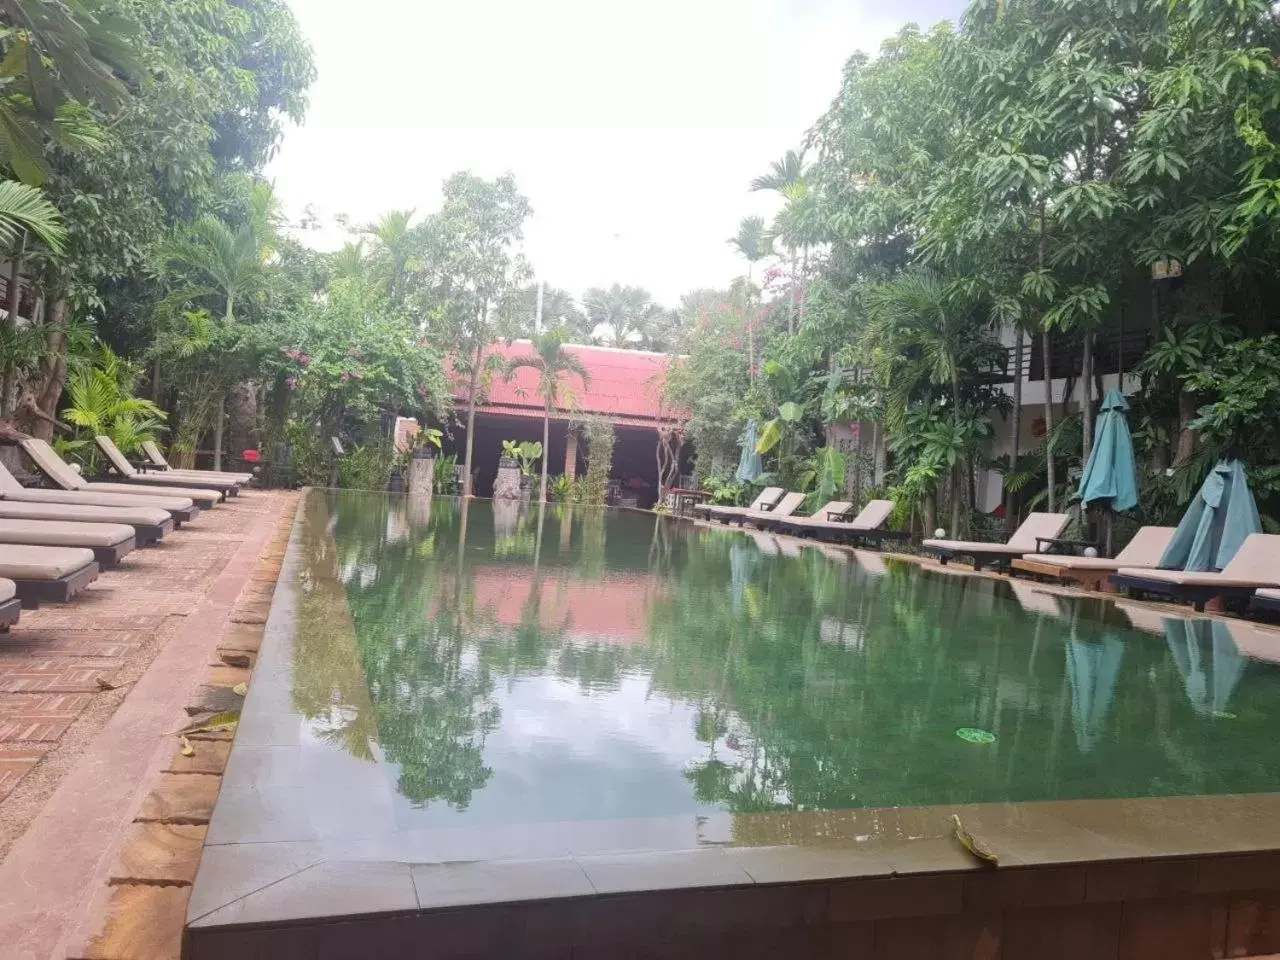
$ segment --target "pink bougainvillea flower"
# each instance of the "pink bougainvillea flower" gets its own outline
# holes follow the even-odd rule
[[[291,348],[285,351],[286,356],[293,360],[297,360],[301,356],[300,351],[296,348]]]
[[[286,387],[290,391],[296,391],[298,384],[298,378],[290,377],[285,380]]]
[[[344,383],[349,381],[351,378],[351,374],[347,372],[343,372],[341,379]]]
[[[305,367],[310,363],[312,358],[308,355],[301,352],[296,358],[301,365]]]

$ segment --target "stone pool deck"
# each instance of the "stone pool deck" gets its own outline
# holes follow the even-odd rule
[[[200,743],[196,757],[174,759],[177,731],[205,685],[233,685],[252,658],[252,649],[219,657],[219,648],[251,647],[253,634],[260,635],[283,550],[283,540],[298,500],[296,492],[249,491],[205,513],[154,547],[134,551],[117,570],[107,571],[73,603],[24,611],[20,622],[0,643],[0,959],[61,960],[65,957],[162,958],[153,941],[103,950],[93,946],[96,924],[121,901],[180,901],[175,909],[142,924],[153,931],[165,920],[178,926],[169,937],[176,944],[188,887],[170,871],[156,872],[156,862],[198,853],[203,831],[198,799],[206,792],[211,807],[217,778],[199,776],[226,744]],[[169,770],[191,773],[187,782]]]

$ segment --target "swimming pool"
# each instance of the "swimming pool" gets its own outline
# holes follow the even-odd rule
[[[1139,833],[1202,818],[1206,796],[1237,805],[1275,791],[1280,771],[1280,640],[1263,628],[1067,594],[1024,582],[922,569],[914,563],[635,512],[408,499],[355,492],[312,491],[304,502],[213,821],[190,916],[201,924],[264,922],[279,918],[217,865],[219,847],[256,880],[327,864],[408,864],[414,884],[378,909],[423,907],[424,865],[527,861],[575,865],[539,895],[584,895],[637,887],[609,887],[608,857],[842,842],[897,875],[910,848],[920,869],[971,866],[947,841],[946,810],[1003,832],[1006,856],[1024,860],[1151,854]],[[701,859],[665,884],[731,883],[743,864]],[[463,903],[503,899],[492,890]],[[433,904],[456,903],[446,889]]]

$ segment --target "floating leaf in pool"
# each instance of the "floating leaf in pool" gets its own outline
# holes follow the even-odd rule
[[[992,733],[988,731],[976,728],[966,727],[962,727],[955,730],[956,736],[967,742],[977,744],[989,744],[996,741],[996,736]]]
[[[1232,720],[1237,719],[1237,715],[1233,712],[1224,710],[1212,710],[1212,716],[1219,719]]]

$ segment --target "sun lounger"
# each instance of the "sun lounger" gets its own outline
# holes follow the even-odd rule
[[[1251,609],[1275,613],[1280,612],[1280,589],[1272,588],[1261,588],[1256,591],[1250,603]]]
[[[695,514],[714,520],[726,523],[749,511],[759,511],[768,510],[775,506],[782,497],[785,491],[780,487],[768,487],[761,492],[749,507],[702,504],[694,507]]]
[[[21,504],[37,508],[54,510],[64,508],[118,508],[135,515],[136,519],[113,519],[106,522],[129,522],[134,524],[141,543],[159,538],[168,528],[153,531],[145,529],[138,524],[145,510],[148,517],[161,513],[160,522],[167,519],[175,526],[198,516],[200,509],[190,499],[166,495],[141,496],[58,489],[23,487],[0,462],[0,505],[10,509]],[[89,520],[87,516],[60,516],[56,519],[72,519]],[[17,511],[3,515],[19,516]],[[33,515],[26,518],[36,519]]]
[[[1067,582],[1091,590],[1104,590],[1110,574],[1123,567],[1136,568],[1156,568],[1175,531],[1175,527],[1159,527],[1150,526],[1141,528],[1115,558],[1075,556],[1063,556],[1039,553],[1030,553],[1012,561],[1011,569]]]
[[[885,540],[900,540],[909,538],[909,532],[888,530],[885,526],[891,515],[894,507],[893,502],[888,500],[873,500],[868,502],[858,514],[848,521],[807,519],[797,531],[803,536],[812,536],[825,541],[865,543],[879,548]]]
[[[803,493],[789,492],[770,510],[749,510],[734,518],[741,526],[750,523],[768,522],[778,517],[789,517],[802,505],[807,496]]]
[[[200,479],[185,476],[179,477],[164,473],[141,473],[128,460],[109,437],[102,435],[97,435],[94,440],[99,449],[107,458],[113,470],[118,473],[125,483],[159,487],[179,487],[206,488],[216,490],[225,496],[234,496],[238,493],[239,483],[224,480]]]
[[[141,444],[142,451],[151,465],[170,476],[191,476],[215,479],[227,479],[241,486],[247,485],[255,476],[251,473],[228,471],[206,471],[182,468],[175,468],[171,466],[156,443],[148,440]]]
[[[852,509],[852,503],[845,501],[829,501],[808,516],[796,516],[771,518],[767,520],[757,521],[757,525],[771,530],[792,533],[797,533],[806,528],[809,524],[827,522],[833,517],[845,517]]]
[[[1070,519],[1066,514],[1036,512],[1029,515],[1005,544],[939,539],[925,539],[920,546],[927,552],[935,554],[944,565],[954,558],[966,556],[972,558],[976,570],[987,564],[1005,564],[1030,552],[1036,552],[1038,547],[1037,538],[1056,538],[1065,528]]]
[[[17,595],[23,608],[34,609],[42,602],[67,602],[99,576],[99,568],[91,549],[77,548],[15,545],[0,545],[0,578],[14,581]]]
[[[92,550],[99,567],[104,569],[116,566],[122,558],[135,549],[136,543],[133,527],[127,525],[110,523],[83,523],[68,521],[11,519],[0,519],[0,544],[17,544],[52,547],[82,547]]]
[[[40,470],[54,483],[65,490],[152,497],[161,496],[179,497],[192,501],[202,509],[210,509],[223,498],[219,492],[212,490],[178,487],[160,489],[120,483],[89,482],[64,462],[47,442],[32,437],[19,442],[23,449]]]
[[[21,609],[21,602],[18,598],[16,584],[11,580],[0,578],[0,633],[7,633],[12,625],[19,621]]]
[[[1154,594],[1193,604],[1196,611],[1202,611],[1210,600],[1221,599],[1225,602],[1248,602],[1259,588],[1280,588],[1280,536],[1256,533],[1248,536],[1234,557],[1220,573],[1159,569],[1121,568],[1111,577],[1111,584],[1133,592]]]
[[[159,541],[173,529],[174,521],[165,510],[148,507],[115,507],[63,504],[48,504],[17,502],[0,499],[0,520],[75,522],[79,523],[128,525],[132,528],[138,546],[147,546]]]

